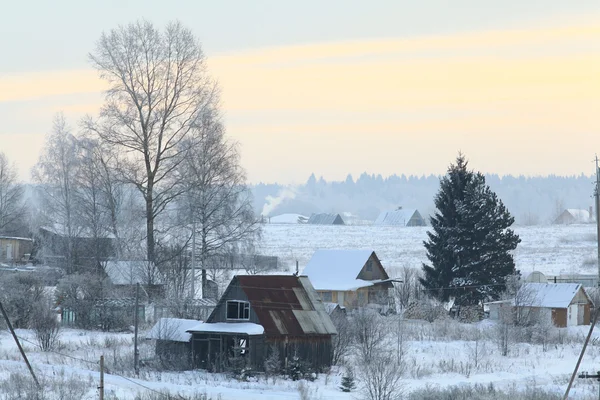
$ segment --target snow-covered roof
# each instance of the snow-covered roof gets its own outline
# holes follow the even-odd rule
[[[107,275],[111,282],[116,285],[133,285],[139,283],[144,285],[147,281],[148,274],[155,274],[153,281],[157,283],[162,283],[162,278],[159,273],[149,261],[141,260],[131,261],[117,260],[103,262],[102,264]]]
[[[309,218],[307,222],[308,224],[329,225],[344,225],[344,221],[339,214],[332,214],[323,213],[319,214],[314,214]]]
[[[398,209],[393,211],[385,211],[381,212],[376,220],[375,219],[374,225],[385,225],[402,226],[406,226],[417,210],[415,209]]]
[[[188,319],[166,318],[161,318],[146,335],[146,339],[165,340],[180,342],[189,342],[192,335],[186,331],[193,328],[198,325],[202,321]]]
[[[0,234],[0,241],[1,239],[8,240],[27,241],[33,241],[33,239],[29,238],[20,237],[2,236]]]
[[[524,283],[520,289],[521,295],[521,303],[525,306],[551,308],[567,308],[573,300],[577,293],[582,288],[582,284],[572,283]]]
[[[264,333],[264,329],[262,325],[249,322],[233,323],[220,322],[218,323],[200,323],[188,329],[187,332],[196,333],[202,333],[206,332],[211,333],[233,333],[246,334],[250,336],[261,335]]]
[[[323,305],[327,314],[331,315],[331,314],[334,310],[338,308],[341,310],[342,310],[346,307],[343,307],[336,303],[327,302],[323,302]]]
[[[371,286],[381,281],[366,281],[357,278],[362,269],[374,250],[341,250],[323,249],[315,251],[311,259],[304,269],[302,274],[308,276],[315,290],[354,290],[363,287]]]
[[[282,214],[275,216],[269,218],[269,222],[273,224],[287,224],[306,223],[309,218],[305,216],[300,214],[289,213],[285,213],[287,214]]]
[[[574,219],[578,222],[582,222],[582,223],[586,222],[590,222],[592,219],[588,210],[580,209],[567,209],[566,211],[573,216]]]

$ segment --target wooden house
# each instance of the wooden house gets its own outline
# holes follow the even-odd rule
[[[25,263],[29,260],[33,247],[33,239],[20,237],[0,236],[0,263],[13,264]]]
[[[593,304],[590,298],[581,284],[573,283],[523,283],[515,299],[485,303],[489,310],[489,317],[493,320],[499,320],[505,312],[527,314],[531,315],[531,319],[540,322],[550,322],[557,327],[564,327],[590,324],[591,309]]]
[[[404,227],[425,226],[426,222],[417,209],[405,209],[401,208],[391,211],[385,211],[381,212],[376,220],[375,219],[374,225],[383,226],[400,226]]]
[[[368,305],[385,310],[389,304],[389,289],[393,287],[393,281],[388,275],[377,256],[373,250],[332,250],[328,249],[316,251],[302,273],[308,277],[323,301],[336,303],[350,310]]]
[[[232,363],[241,359],[246,366],[256,370],[263,370],[265,361],[276,348],[280,357],[281,364],[284,368],[294,356],[311,365],[316,371],[331,366],[332,354],[332,336],[337,334],[334,326],[321,301],[307,277],[303,276],[260,275],[234,276],[207,322],[188,330],[192,335],[192,350],[194,367],[219,371],[230,368]]]

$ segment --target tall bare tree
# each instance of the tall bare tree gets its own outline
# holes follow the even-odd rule
[[[24,193],[23,186],[19,183],[17,175],[17,170],[15,166],[10,164],[4,153],[0,152],[0,234],[12,234],[18,229],[18,225],[21,225],[24,211],[24,201],[23,197]]]
[[[46,138],[46,143],[39,160],[33,171],[34,179],[39,183],[42,191],[45,222],[52,225],[66,241],[64,252],[67,273],[73,273],[75,267],[73,262],[74,246],[74,239],[77,235],[76,214],[76,178],[80,162],[77,141],[70,129],[63,114],[59,113],[55,117],[51,134]]]
[[[245,241],[250,241],[260,234],[260,225],[254,213],[251,194],[246,184],[245,174],[239,163],[239,155],[236,143],[227,140],[224,129],[216,110],[209,110],[202,115],[195,127],[192,147],[194,151],[190,152],[182,169],[187,189],[187,199],[191,211],[193,228],[197,237],[195,241],[198,248],[199,262],[202,273],[202,289],[206,289],[208,264],[211,257],[220,253],[231,252],[233,247]]]
[[[155,250],[155,220],[171,202],[185,191],[180,184],[180,177],[175,172],[189,149],[184,145],[193,128],[198,124],[198,117],[206,107],[210,107],[217,98],[217,86],[207,74],[204,55],[199,42],[190,31],[178,22],[169,23],[162,32],[147,21],[139,21],[102,34],[95,50],[90,56],[91,62],[109,86],[99,120],[95,122],[88,118],[86,122],[87,127],[95,131],[104,142],[114,146],[127,153],[120,169],[123,176],[137,187],[145,202],[147,259],[152,262],[156,261]]]

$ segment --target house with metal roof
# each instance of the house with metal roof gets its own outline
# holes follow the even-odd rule
[[[316,251],[302,272],[310,279],[313,286],[323,301],[336,303],[349,310],[361,307],[370,306],[384,310],[389,306],[389,297],[388,290],[393,287],[393,279],[390,279],[381,262],[373,250],[320,249]]]
[[[566,209],[554,220],[554,224],[583,224],[592,223],[595,221],[592,209],[590,206],[589,210],[581,209]]]
[[[318,214],[312,214],[306,223],[308,224],[325,225],[346,225],[340,214],[334,214],[320,213]]]
[[[279,352],[282,367],[295,356],[309,364],[317,371],[332,365],[332,338],[337,332],[323,304],[307,277],[288,275],[238,275],[233,278],[207,321],[187,330],[192,336],[192,356],[195,367],[217,371],[222,371],[240,363],[255,370],[264,370],[264,362],[275,349]]]
[[[406,209],[399,207],[398,209],[390,211],[385,211],[381,212],[376,220],[375,219],[374,225],[383,226],[404,226],[408,227],[417,226],[425,226],[426,222],[417,209]]]
[[[485,304],[489,309],[489,317],[493,320],[499,320],[507,315],[527,315],[531,321],[540,322],[551,322],[554,326],[563,327],[582,325],[590,325],[591,310],[593,303],[582,285],[577,283],[528,283],[523,284],[519,289],[514,299],[491,302]]]

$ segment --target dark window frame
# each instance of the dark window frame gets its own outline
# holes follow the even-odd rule
[[[236,300],[226,300],[226,320],[241,320],[246,321],[250,319],[250,303],[246,301]],[[235,306],[236,310],[233,310]]]

